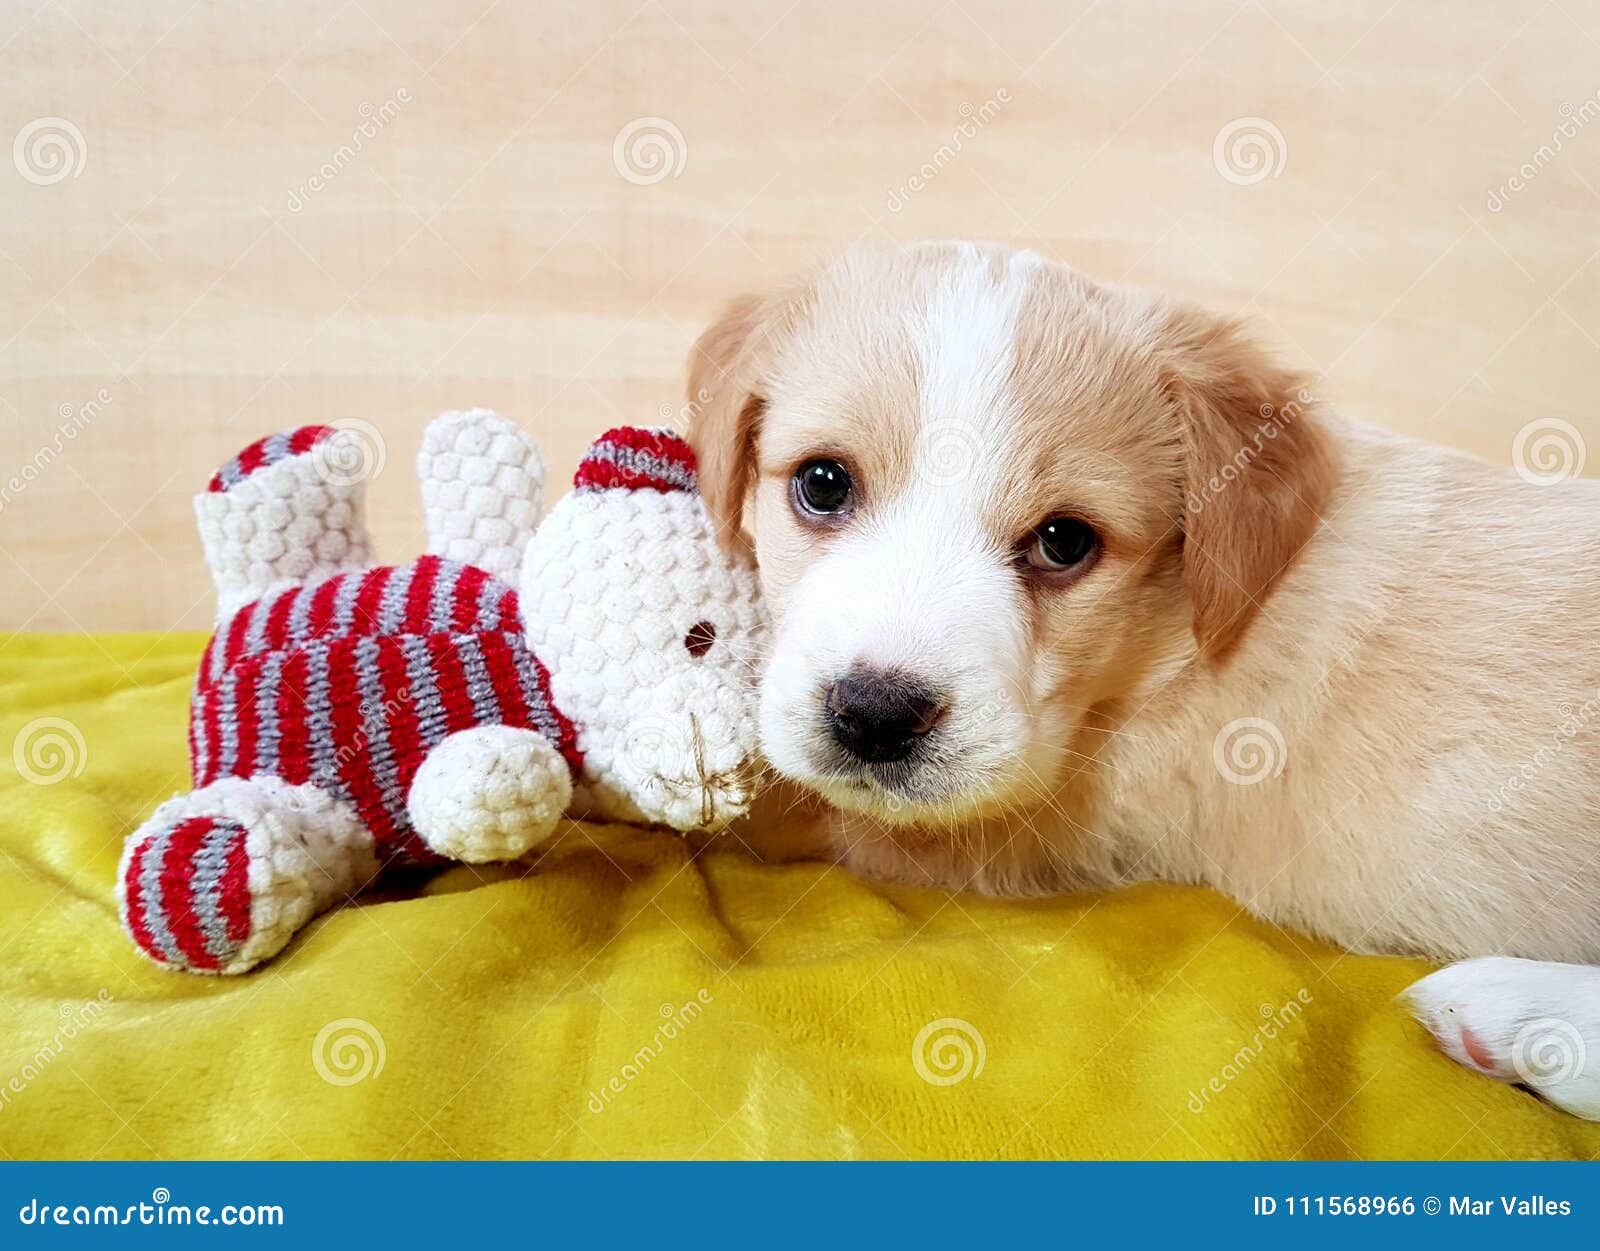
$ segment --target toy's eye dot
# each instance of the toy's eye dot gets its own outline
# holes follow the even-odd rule
[[[695,660],[701,658],[710,651],[716,640],[716,629],[712,622],[703,620],[694,624],[689,630],[683,640],[686,649]]]

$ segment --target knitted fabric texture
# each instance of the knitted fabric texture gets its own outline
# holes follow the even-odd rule
[[[609,430],[592,444],[582,459],[575,475],[574,488],[579,493],[610,488],[698,491],[695,455],[687,442],[668,429],[625,427]]]
[[[218,626],[202,658],[192,695],[189,740],[194,790],[165,802],[127,841],[117,881],[124,924],[139,949],[159,964],[199,972],[240,973],[277,953],[308,919],[356,894],[391,864],[516,859],[552,836],[563,813],[582,812],[661,822],[682,830],[720,827],[748,808],[754,748],[752,641],[762,622],[752,562],[720,553],[696,485],[693,451],[670,431],[614,429],[588,450],[571,494],[539,525],[544,469],[533,441],[494,412],[473,410],[444,414],[429,427],[418,462],[431,553],[408,564],[373,566],[362,514],[361,450],[348,430],[311,426],[256,441],[221,469],[195,503],[201,536],[219,593]]]
[[[451,734],[426,755],[411,784],[406,805],[412,822],[432,850],[446,858],[477,864],[516,859],[531,847],[530,831],[553,830],[569,806],[573,790],[571,765],[547,738],[523,728],[496,723]]]
[[[222,622],[243,605],[280,586],[372,563],[370,543],[361,517],[365,484],[362,474],[347,472],[346,464],[362,462],[361,442],[353,433],[330,426],[308,426],[255,441],[222,467],[195,501],[197,525],[217,593],[217,621]]]
[[[214,967],[243,944],[250,934],[250,896],[248,888],[247,829],[239,822],[212,816],[194,816],[134,847],[124,873],[127,924],[137,944],[149,955],[164,962],[177,958],[202,967]]]
[[[516,592],[480,569],[428,556],[406,565],[343,574],[284,590],[242,608],[214,637],[201,663],[191,706],[191,755],[196,789],[223,777],[275,776],[293,784],[308,782],[351,801],[373,835],[381,862],[399,856],[421,864],[440,859],[417,838],[405,809],[409,787],[426,754],[449,734],[477,726],[501,724],[537,730],[558,748],[575,774],[582,766],[573,725],[555,706],[546,669],[524,646]]]
[[[223,778],[202,791],[178,796],[162,804],[125,846],[118,877],[119,908],[125,928],[143,954],[162,966],[206,973],[239,973],[280,949],[308,919],[370,883],[379,870],[371,838],[349,804],[311,785],[294,786],[273,777]]]
[[[417,458],[429,553],[482,568],[499,578],[513,582],[519,575],[522,556],[539,520],[543,507],[545,472],[537,447],[517,426],[494,412],[481,409],[445,413],[429,425]]]
[[[288,458],[308,451],[332,438],[337,432],[335,426],[313,425],[264,437],[249,445],[219,469],[208,484],[208,493],[224,493],[254,473]]]
[[[585,763],[576,798],[580,811],[615,819],[658,822],[682,829],[722,826],[745,810],[752,794],[749,762],[758,750],[752,686],[763,620],[754,563],[722,552],[696,486],[693,451],[678,435],[655,429],[620,429],[596,439],[578,467],[572,491],[540,526],[524,569],[521,594],[531,647],[550,666],[556,701],[575,719]]]

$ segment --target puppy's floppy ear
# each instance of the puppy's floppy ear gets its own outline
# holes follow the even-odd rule
[[[1306,377],[1277,363],[1252,342],[1239,323],[1189,308],[1170,310],[1165,323],[1167,391],[1179,415],[1182,432],[1185,494],[1183,563],[1193,608],[1193,630],[1203,655],[1220,662],[1232,652],[1274,586],[1314,534],[1337,478],[1338,468],[1332,442],[1319,420]]]
[[[697,340],[688,358],[688,400],[692,416],[688,436],[697,456],[700,491],[723,543],[729,547],[742,543],[741,522],[745,502],[753,484],[757,436],[765,407],[762,376],[780,317],[773,298],[748,294],[731,302]]]

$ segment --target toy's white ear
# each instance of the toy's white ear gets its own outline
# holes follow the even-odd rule
[[[442,413],[426,429],[418,461],[429,553],[482,568],[496,577],[514,583],[520,575],[524,554],[543,512],[545,465],[535,442],[515,424],[488,409]]]

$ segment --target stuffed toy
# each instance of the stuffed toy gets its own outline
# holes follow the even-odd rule
[[[754,664],[763,624],[753,564],[720,548],[697,488],[694,454],[681,438],[663,429],[620,428],[605,434],[586,450],[570,493],[540,522],[544,472],[537,448],[516,426],[488,410],[445,414],[429,426],[418,458],[429,553],[405,565],[374,565],[363,521],[363,448],[353,431],[310,425],[253,443],[222,468],[195,502],[199,529],[218,595],[217,627],[200,663],[189,710],[192,790],[165,803],[128,839],[117,877],[121,918],[140,952],[167,968],[236,975],[275,955],[310,918],[355,894],[392,866],[516,859],[551,837],[563,815],[666,825],[680,831],[717,830],[747,809],[755,773]]]

